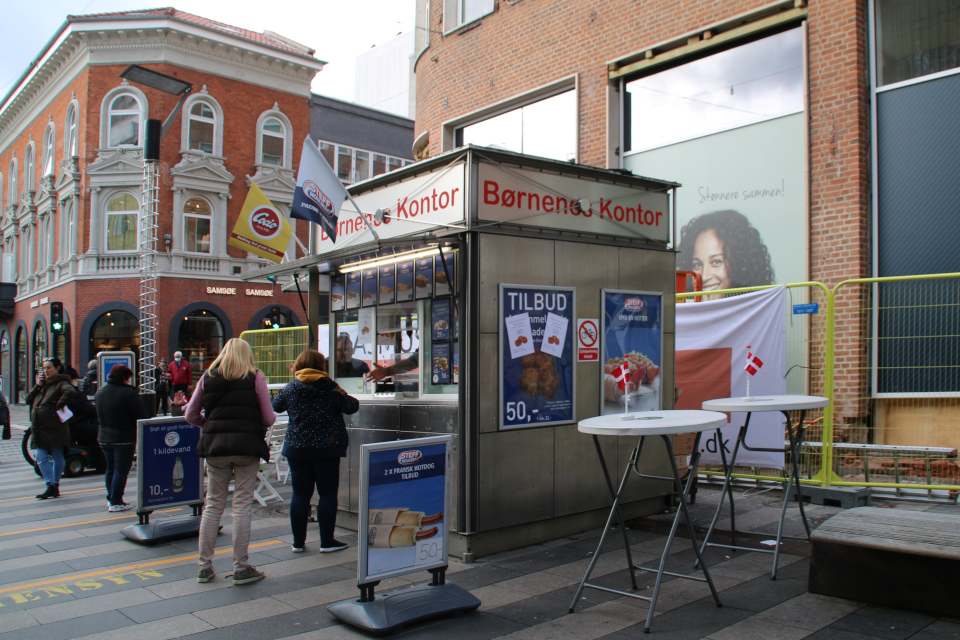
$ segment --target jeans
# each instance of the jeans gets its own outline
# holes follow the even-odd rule
[[[327,546],[333,543],[337,512],[337,496],[339,484],[340,457],[333,457],[308,462],[288,458],[293,490],[290,509],[291,526],[294,546],[301,547],[305,542],[311,500],[315,486],[318,494],[317,517],[320,532],[321,546]]]
[[[101,444],[100,445],[106,460],[105,482],[107,493],[107,499],[110,505],[120,505],[124,503],[123,496],[129,473],[131,469],[136,448],[135,444]]]
[[[232,528],[233,562],[235,572],[244,570],[248,566],[248,549],[250,537],[252,505],[259,467],[260,459],[255,456],[206,457],[207,489],[199,535],[199,569],[212,568],[212,564],[221,517],[225,509],[231,478],[235,484],[232,506],[233,524]]]
[[[65,447],[59,446],[47,448],[39,447],[34,451],[34,455],[43,478],[46,483],[58,485],[65,467]]]

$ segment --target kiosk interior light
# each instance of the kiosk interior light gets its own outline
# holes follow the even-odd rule
[[[393,256],[386,258],[377,259],[372,261],[362,262],[342,266],[338,269],[341,274],[345,273],[349,273],[361,270],[394,264],[405,261],[439,255],[441,249],[437,248],[433,248],[426,250]]]

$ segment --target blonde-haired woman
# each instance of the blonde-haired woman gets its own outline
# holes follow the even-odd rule
[[[200,457],[205,458],[208,483],[199,536],[199,557],[198,582],[207,583],[215,577],[212,561],[221,517],[224,512],[231,479],[235,482],[232,507],[233,523],[233,585],[242,585],[262,580],[265,574],[248,564],[248,549],[250,536],[252,503],[260,460],[269,461],[269,450],[265,440],[266,431],[276,420],[264,375],[256,368],[252,350],[246,341],[231,339],[201,378],[186,409],[186,421],[203,429],[198,448]]]

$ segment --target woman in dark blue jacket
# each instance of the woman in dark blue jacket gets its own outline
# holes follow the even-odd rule
[[[320,553],[344,550],[347,545],[334,539],[339,481],[340,458],[346,455],[349,440],[342,414],[352,414],[359,410],[359,402],[327,376],[325,356],[314,350],[305,350],[294,362],[295,380],[286,385],[272,401],[274,412],[288,412],[289,422],[282,453],[287,458],[292,478],[293,494],[291,501],[291,524],[293,536],[293,552],[304,551],[311,497],[316,486],[319,501],[317,508],[321,542]]]

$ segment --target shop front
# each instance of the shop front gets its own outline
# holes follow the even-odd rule
[[[468,559],[601,526],[611,501],[590,439],[577,432],[578,420],[618,411],[674,407],[673,372],[675,265],[672,199],[675,183],[477,147],[466,147],[349,188],[362,217],[348,201],[340,211],[335,242],[317,226],[316,255],[249,274],[249,279],[284,273],[311,273],[311,302],[319,297],[320,274],[329,276],[330,332],[321,334],[311,317],[312,335],[328,336],[327,353],[335,354],[331,373],[342,387],[361,400],[360,412],[347,417],[351,448],[341,472],[340,505],[346,526],[354,525],[359,508],[360,445],[436,435],[452,434],[455,466],[450,518],[450,553]],[[671,489],[664,482],[636,483],[623,508],[627,518],[659,511]],[[605,457],[621,468],[635,443],[603,442]],[[668,471],[661,451],[643,451],[650,470]],[[618,383],[617,371],[631,370],[632,382]]]

